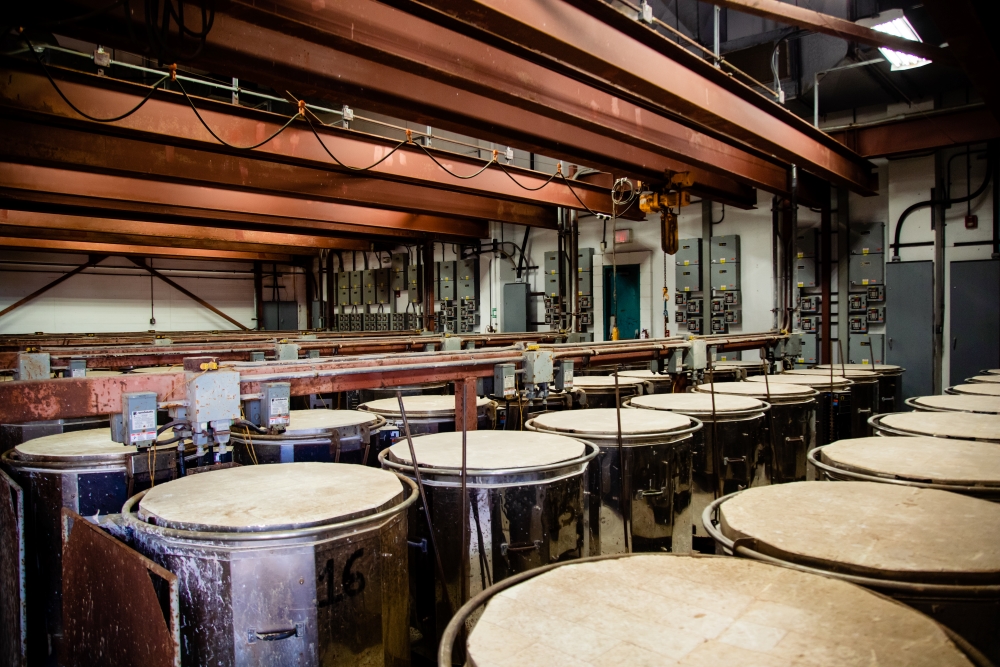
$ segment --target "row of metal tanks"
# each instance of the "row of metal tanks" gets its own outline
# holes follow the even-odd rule
[[[613,427],[609,423],[611,414],[618,418],[617,411],[613,410],[597,410],[579,411],[549,418],[562,417],[564,422],[550,423],[544,419],[538,426],[552,428],[558,432],[569,434],[587,433],[591,439],[600,441],[603,433],[605,442],[603,447],[593,442],[584,442],[580,439],[562,435],[559,439],[576,440],[574,447],[584,447],[576,458],[565,458],[565,453],[554,456],[554,460],[544,459],[540,461],[530,459],[530,452],[537,450],[548,450],[549,446],[534,445],[528,439],[537,436],[520,433],[512,439],[512,434],[483,433],[474,435],[470,442],[470,456],[486,453],[488,457],[485,462],[467,461],[467,468],[478,472],[474,477],[470,475],[469,486],[473,490],[471,504],[483,512],[474,512],[470,517],[469,535],[473,535],[471,547],[472,562],[467,566],[468,578],[468,590],[472,591],[487,585],[491,582],[501,580],[506,576],[549,563],[596,553],[614,553],[626,550],[624,542],[628,540],[630,549],[657,548],[672,548],[678,551],[686,549],[683,544],[685,531],[676,531],[676,525],[691,525],[692,519],[683,515],[691,515],[690,499],[685,500],[686,491],[684,487],[686,465],[682,451],[686,446],[690,447],[691,432],[697,425],[697,419],[689,419],[678,421],[678,415],[671,413],[652,416],[652,413],[639,417],[639,411],[629,410],[622,411],[626,425],[631,420],[640,420],[644,425],[630,428],[624,425],[621,429],[623,436],[623,450],[617,450],[617,422]],[[434,551],[433,544],[434,540],[428,540],[429,534],[426,521],[421,522],[415,508],[410,510],[409,525],[409,559],[405,558],[407,549],[384,549],[380,552],[374,548],[370,551],[369,555],[387,554],[408,560],[411,571],[410,582],[413,592],[415,619],[415,625],[423,628],[427,638],[436,637],[451,614],[451,609],[445,601],[443,591],[439,588],[435,591],[434,579],[431,563],[435,553],[440,553],[443,560],[452,559],[445,568],[446,578],[451,584],[449,588],[454,595],[449,597],[453,602],[458,599],[459,577],[462,570],[460,562],[461,546],[459,531],[455,530],[455,521],[460,525],[461,510],[456,503],[461,501],[461,493],[456,490],[454,458],[457,434],[439,437],[452,440],[436,443],[427,439],[420,439],[413,441],[417,444],[418,458],[421,462],[421,468],[427,467],[425,480],[428,492],[428,507],[433,515],[440,518],[434,520],[439,551]],[[48,498],[50,509],[55,508],[56,519],[47,523],[49,539],[55,536],[55,547],[47,551],[55,551],[55,565],[49,573],[58,572],[59,530],[57,513],[60,504],[74,508],[82,514],[98,513],[103,511],[94,503],[101,498],[102,493],[109,495],[106,487],[102,490],[97,480],[109,481],[117,479],[119,486],[126,483],[122,480],[128,477],[123,468],[134,467],[134,461],[130,464],[125,464],[122,460],[129,457],[123,455],[121,446],[111,443],[106,430],[102,436],[94,437],[93,448],[104,448],[103,452],[88,449],[85,453],[72,450],[79,445],[67,441],[63,442],[61,451],[49,451],[40,440],[33,445],[20,448],[4,459],[8,469],[15,470],[23,483],[27,477],[25,486],[29,492],[28,504],[32,515],[28,522],[20,522],[22,527],[31,527],[26,531],[22,531],[20,536],[31,538],[31,533],[36,532],[35,538],[45,536],[46,530],[33,531],[36,526],[46,527],[44,521],[39,522],[40,515],[44,513],[44,488],[70,489],[68,497],[52,502],[53,498]],[[186,573],[182,582],[193,583],[191,577],[196,571],[191,569],[190,564],[178,555],[170,552],[170,546],[161,546],[157,540],[162,538],[169,543],[169,538],[182,543],[205,541],[213,545],[211,551],[218,559],[218,554],[225,552],[225,545],[233,546],[234,553],[251,554],[251,560],[261,557],[267,559],[268,552],[274,547],[279,551],[285,546],[281,539],[291,539],[290,535],[296,531],[302,522],[296,521],[286,525],[263,522],[257,525],[246,516],[231,525],[221,526],[215,524],[206,516],[203,523],[188,522],[178,519],[174,528],[181,531],[181,534],[165,534],[161,531],[151,529],[156,539],[146,536],[145,531],[150,524],[168,528],[172,525],[169,519],[158,519],[156,514],[149,514],[144,520],[140,504],[140,510],[138,519],[126,513],[125,518],[116,521],[104,522],[111,528],[123,525],[127,526],[127,530],[118,530],[118,534],[134,545],[163,563],[173,563],[173,567],[167,567],[172,571]],[[232,653],[221,652],[218,656],[229,656],[222,664],[268,664],[268,661],[293,654],[298,650],[300,655],[302,645],[292,641],[283,645],[281,641],[294,639],[303,640],[308,638],[304,633],[306,628],[313,627],[319,622],[322,626],[328,620],[333,623],[333,617],[325,617],[327,620],[313,620],[298,621],[292,625],[299,634],[288,635],[288,627],[281,631],[267,629],[267,622],[274,622],[273,618],[265,618],[256,623],[259,627],[251,629],[267,638],[258,640],[255,635],[244,635],[238,632],[234,635],[231,628],[223,627],[216,635],[201,627],[199,622],[191,622],[191,619],[201,618],[197,610],[216,618],[216,626],[220,623],[224,626],[238,622],[232,616],[237,608],[242,608],[238,600],[220,598],[213,593],[208,600],[199,601],[196,590],[189,590],[181,586],[181,619],[187,618],[185,625],[195,638],[200,637],[211,647],[207,655],[217,655],[211,651],[222,651],[221,647],[230,646]],[[337,585],[349,592],[361,584],[356,583],[365,579],[352,578],[358,570],[352,569],[363,555],[355,556],[357,549],[353,549],[350,554],[344,554],[344,568],[339,577],[334,577],[333,572],[329,571],[331,559],[326,560],[325,570],[314,566],[316,583],[308,590],[319,590],[316,586],[326,585],[328,597],[343,601],[346,594],[342,591],[338,593]],[[233,571],[214,560],[216,569],[212,571],[198,571],[195,579],[203,587],[208,586],[210,590],[221,586],[234,591]],[[344,516],[355,517],[346,520],[349,534],[356,534],[359,529],[351,526],[358,526],[355,518],[365,525],[364,515],[367,509],[353,509],[346,514],[339,514],[320,521],[308,528],[314,529],[311,534],[316,535],[320,528],[330,528],[331,535],[337,532],[335,528],[344,522]],[[406,409],[416,418],[412,425],[416,431],[420,429],[419,420],[424,417],[429,420],[430,430],[440,429],[442,422],[447,422],[448,403],[450,403],[452,426],[454,417],[453,413],[454,397],[442,397],[445,402],[436,415],[432,410],[422,414],[415,404],[413,409]],[[350,646],[341,646],[331,639],[331,643],[319,642],[327,648],[319,650],[324,656],[339,655],[347,661],[343,664],[353,664],[352,660],[357,659],[360,644],[356,642]],[[405,477],[407,465],[412,476],[412,457],[408,457],[406,451],[400,449],[397,444],[397,449],[386,452],[382,455],[383,465],[388,467],[399,466]],[[661,462],[655,462],[644,469],[635,462],[632,451],[648,450],[645,454],[652,454],[655,445],[666,446],[667,452],[661,456]],[[252,508],[256,506],[256,497],[262,487],[269,486],[255,483],[249,479],[237,481],[236,486],[252,496],[242,501],[240,507],[247,507],[249,512],[253,514]],[[58,587],[55,592],[56,606],[48,605],[47,611],[56,617],[47,629],[56,629],[45,636],[45,644],[58,645],[62,632],[58,627]],[[433,462],[427,463],[421,450],[425,447],[432,448],[436,447],[446,454],[450,451],[451,466]],[[199,652],[207,644],[197,644],[192,637],[185,636],[184,646],[194,652],[188,654],[185,664],[204,664]],[[213,480],[202,482],[209,487],[209,493],[216,485],[215,478],[222,474],[231,475],[250,475],[271,474],[260,471],[256,472],[240,472],[218,471],[199,477],[193,476],[189,479]],[[337,427],[338,435],[330,441],[336,439],[340,444],[334,449],[328,441],[326,450],[329,456],[349,445],[350,434],[344,433],[342,438],[340,429],[348,425],[342,424]],[[372,430],[371,424],[378,428],[378,415],[367,414],[357,423],[353,424],[354,428],[360,430],[364,424],[368,424],[369,434]],[[230,513],[217,498],[200,504],[210,507],[209,514],[220,512],[226,516]],[[379,516],[378,520],[372,519],[373,525],[390,517],[396,517],[396,513],[384,514],[396,505],[394,499],[381,504],[389,506],[374,514]],[[185,506],[189,504],[199,505],[195,502],[200,494],[185,489],[183,493],[179,493]],[[259,566],[255,567],[241,573],[251,579],[243,579],[244,584],[250,581],[257,582],[256,576],[261,574]],[[615,453],[624,453],[626,477],[621,477],[622,466],[616,464],[613,456],[608,456]],[[293,494],[305,488],[312,488],[307,478],[300,482],[292,482],[291,486]],[[260,503],[265,508],[281,508],[283,499],[279,498]],[[528,444],[529,460],[523,461],[524,451],[519,451],[515,444],[510,452],[511,446],[503,444],[511,441],[521,444],[521,450]],[[410,485],[411,492],[409,496],[405,493],[400,493],[399,504],[416,502]],[[724,411],[718,409],[718,397],[722,395],[718,390],[731,385],[717,386],[715,415],[718,419]],[[648,480],[647,488],[639,489],[641,485],[636,480],[642,481],[649,471],[654,473]],[[171,484],[195,484],[184,480],[159,485],[159,489],[169,489]],[[205,604],[212,605],[213,601],[221,605],[219,609],[210,612],[205,610]],[[246,549],[250,545],[267,545],[259,555],[253,549]],[[197,556],[190,556],[199,563],[205,560],[205,553],[198,552]],[[626,491],[624,497],[632,498],[630,503],[621,503],[623,485]],[[12,495],[7,493],[7,497],[17,498],[17,488],[11,484]],[[156,470],[169,469],[169,465],[163,466],[154,463],[151,467]],[[256,649],[241,648],[243,638],[248,645],[256,645]],[[588,463],[600,453],[600,465]],[[270,612],[273,617],[273,609],[257,610],[266,617]],[[355,472],[355,468],[351,468],[350,472],[358,476],[371,474],[367,472]],[[85,469],[73,471],[73,465],[81,463]],[[306,541],[299,540],[296,544],[308,543],[311,538],[302,534]],[[659,478],[655,480],[656,468],[661,467],[665,472],[659,472]],[[667,437],[665,442],[650,442],[661,438],[664,433]],[[294,425],[289,436],[303,435],[295,431]],[[330,582],[335,579],[340,583],[330,589]],[[575,416],[574,424],[564,419],[570,416]],[[289,515],[295,515],[296,509],[292,507],[288,509]],[[388,417],[398,417],[398,403],[395,416],[390,410]],[[389,656],[388,649],[383,646],[383,657]],[[680,540],[674,540],[674,532],[680,532]],[[372,641],[370,637],[361,642],[367,646]],[[625,445],[624,436],[635,440]],[[106,512],[114,512],[117,508],[113,507],[102,510]],[[307,657],[305,664],[311,664],[313,658]],[[561,486],[561,489],[549,489],[551,485]],[[764,387],[764,391],[770,391],[770,383]],[[37,550],[34,555],[39,556],[44,550]],[[301,577],[301,581],[313,580],[307,577]],[[595,496],[603,502],[591,501]],[[311,430],[306,423],[302,430]],[[254,443],[252,447],[256,450],[260,445]],[[438,613],[438,608],[443,606],[443,613]],[[35,590],[41,588],[36,580]],[[346,545],[356,544],[349,539]],[[371,581],[375,574],[371,574],[367,580]],[[228,604],[229,616],[224,612]],[[604,424],[599,418],[603,412]],[[371,564],[377,570],[381,565]],[[278,542],[270,542],[271,538],[278,539]],[[513,458],[505,458],[509,452]],[[424,591],[419,590],[422,581]],[[168,452],[160,455],[167,458]],[[346,623],[342,618],[337,623]],[[636,493],[632,494],[632,489],[638,489]],[[250,588],[261,588],[255,584]],[[338,511],[345,509],[341,504]],[[359,443],[364,438],[356,438]],[[13,481],[5,478],[5,483]],[[4,562],[14,562],[14,558]],[[701,434],[706,435],[707,431],[703,430]],[[694,465],[693,455],[690,464]],[[425,534],[420,536],[421,528]],[[417,554],[423,556],[422,562]],[[41,595],[32,597],[37,600]],[[418,399],[425,403],[427,399]],[[247,441],[249,445],[253,435]],[[185,597],[185,591],[191,594]],[[376,532],[381,534],[381,527]],[[23,509],[23,498],[20,502]],[[200,594],[206,595],[203,589]],[[18,664],[12,660],[10,664]],[[404,484],[403,491],[408,487]],[[330,411],[315,411],[321,413]],[[667,470],[673,470],[668,475]],[[229,537],[219,537],[224,534]],[[278,635],[284,639],[278,640]],[[618,461],[624,460],[619,456]],[[719,440],[727,444],[726,440]],[[347,561],[352,562],[349,567]],[[439,421],[433,422],[436,417]],[[656,457],[647,457],[651,460]],[[407,532],[404,527],[403,534]]]

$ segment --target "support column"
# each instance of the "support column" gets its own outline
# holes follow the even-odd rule
[[[821,313],[821,337],[820,362],[825,364],[832,363],[832,341],[831,302],[832,227],[831,194],[827,186],[821,210],[820,251],[820,257]]]
[[[316,299],[316,293],[313,269],[313,259],[309,258],[303,262],[302,265],[305,277],[306,323],[305,330],[309,330],[313,329],[314,302]]]
[[[263,286],[263,273],[262,262],[256,260],[253,264],[254,298],[256,325],[255,329],[263,330],[264,326]]]
[[[703,334],[711,333],[710,328],[711,273],[712,201],[703,198],[702,203],[702,240],[701,265],[703,305]]]
[[[335,274],[333,270],[334,266],[334,250],[328,250],[326,258],[326,315],[324,325],[327,330],[333,330],[336,318],[337,304],[337,287]]]
[[[428,331],[434,331],[434,302],[435,298],[434,275],[434,248],[433,241],[424,241],[421,249],[422,253],[423,273],[423,297],[422,295],[424,317],[423,324],[423,328]]]
[[[464,429],[468,431],[477,430],[478,426],[477,397],[477,377],[469,377],[454,382],[455,392],[455,431],[460,433]],[[465,408],[463,412],[463,394],[465,398]]]
[[[940,150],[935,152],[935,187],[932,191],[931,198],[934,202],[931,209],[932,223],[934,234],[933,325],[932,338],[933,342],[932,353],[933,364],[932,373],[932,386],[934,395],[942,393],[943,387],[943,335],[945,300],[945,208],[944,201],[947,195],[944,185],[947,161]],[[937,203],[939,199],[943,203]]]

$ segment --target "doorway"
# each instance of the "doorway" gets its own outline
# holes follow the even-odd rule
[[[611,340],[612,318],[617,322],[620,339],[638,339],[640,330],[640,268],[638,264],[613,266],[605,266],[603,291],[604,297],[604,340]]]

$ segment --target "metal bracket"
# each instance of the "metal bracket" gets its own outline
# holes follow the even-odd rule
[[[302,637],[305,632],[305,622],[297,622],[292,629],[268,632],[258,632],[252,628],[248,630],[248,644],[254,644],[258,641],[278,641],[294,637]]]
[[[531,544],[520,545],[512,546],[505,542],[500,544],[501,555],[506,556],[510,552],[514,553],[518,552],[536,550],[540,551],[542,542],[541,540],[536,540]]]

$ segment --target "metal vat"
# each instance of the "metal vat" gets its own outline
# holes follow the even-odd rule
[[[851,406],[851,380],[840,376],[828,377],[830,376],[796,375],[785,373],[776,375],[748,377],[747,381],[769,386],[785,383],[809,387],[817,391],[816,442],[820,445],[842,439],[853,437],[853,416]]]
[[[619,371],[617,374],[620,380],[625,379],[638,379],[642,381],[645,394],[671,393],[673,390],[674,376],[664,373],[655,373],[650,370],[646,369],[644,370],[631,370]]]
[[[842,377],[847,377],[852,383],[850,387],[851,397],[851,437],[864,437],[872,435],[871,428],[868,424],[868,419],[873,415],[878,414],[882,411],[879,391],[880,387],[880,379],[877,373],[866,370],[841,369],[838,374]],[[806,375],[829,378],[830,370],[814,369],[792,369],[785,373],[795,375]]]
[[[1000,504],[947,491],[864,481],[849,481],[834,483],[800,482],[749,489],[717,500],[702,517],[721,552],[766,561],[855,583],[889,596],[924,613],[956,632],[995,663],[1000,657],[1000,553],[996,539],[1000,532]]]
[[[240,427],[233,428],[231,437],[234,461],[244,466],[256,463],[327,462],[341,462],[342,456],[351,461],[365,464],[369,461],[372,433],[386,424],[385,419],[377,414],[351,410],[294,410],[289,413],[289,425],[283,433],[263,435],[252,433]]]
[[[987,374],[979,375],[968,378],[964,382],[974,384],[980,383],[983,384],[1000,384],[1000,375],[991,373]]]
[[[621,410],[621,451],[618,446],[618,411],[614,408],[595,408],[545,414],[530,420],[524,427],[532,431],[578,437],[599,446],[600,454],[590,470],[590,491],[599,501],[590,504],[591,555],[626,552],[625,535],[627,529],[630,550],[690,552],[691,548],[691,525],[693,433],[702,427],[699,421],[683,415],[647,410]]]
[[[720,394],[687,393],[637,397],[629,402],[630,407],[652,410],[665,410],[695,418],[703,422],[703,428],[694,434],[692,450],[692,522],[695,537],[708,537],[700,525],[700,516],[709,503],[727,493],[750,486],[758,479],[758,467],[765,441],[765,414],[769,407],[767,403],[751,397]]]
[[[736,382],[732,383],[704,384],[695,387],[695,392],[750,397],[766,402],[771,406],[764,424],[765,432],[764,439],[765,479],[770,483],[783,483],[807,479],[806,455],[815,446],[816,432],[817,392],[809,387],[785,383]],[[699,526],[701,519],[695,518]]]
[[[291,463],[284,465],[241,466],[183,477],[130,498],[122,509],[124,522],[132,529],[135,548],[179,577],[182,664],[189,665],[224,665],[234,667],[281,665],[409,665],[408,590],[406,579],[406,513],[417,497],[413,484],[381,469],[334,463]]]
[[[873,416],[870,421],[877,435],[910,436],[926,436],[966,440],[977,440],[1000,444],[1000,415],[951,412],[907,412]]]
[[[868,371],[876,373],[879,379],[879,405],[875,412],[880,413],[894,412],[900,410],[903,404],[901,379],[905,369],[899,366],[890,364],[876,364],[861,363],[857,364],[832,364],[835,375],[843,375],[843,370]],[[829,372],[831,365],[825,364],[813,368]]]
[[[467,431],[467,470],[470,516],[466,517],[469,545],[462,545],[462,496],[461,489],[462,433],[438,433],[412,439],[434,529],[434,540],[430,535],[423,507],[415,505],[409,513],[410,583],[413,604],[411,622],[423,638],[414,649],[431,656],[450,617],[448,599],[454,612],[463,602],[462,573],[468,574],[466,591],[472,596],[497,581],[540,566],[589,555],[587,467],[598,451],[596,445],[573,438],[529,432]],[[378,456],[383,467],[415,479],[413,460],[405,438]],[[447,583],[444,591],[435,572],[435,543],[440,555]],[[463,553],[469,557],[462,565]]]
[[[1000,396],[966,395],[944,395],[912,397],[905,401],[906,405],[916,411],[931,412],[965,412],[987,414],[1000,414]]]
[[[974,384],[961,384],[950,387],[945,390],[946,394],[972,395],[995,396],[1000,396],[1000,386],[994,384],[982,383]]]
[[[574,389],[581,398],[581,404],[589,408],[616,408],[616,384],[614,376],[576,375],[574,379]],[[623,402],[631,397],[643,394],[644,384],[642,379],[636,378],[619,377],[617,381],[619,402]]]
[[[455,397],[451,395],[414,395],[403,397],[403,403],[411,434],[424,434],[444,432],[453,432],[455,428]],[[358,410],[376,414],[382,417],[388,422],[386,431],[402,428],[403,422],[397,397],[374,400],[359,406]],[[496,402],[480,397],[476,402],[479,430],[493,429],[496,417]],[[392,434],[393,439],[399,436],[399,432]]]

